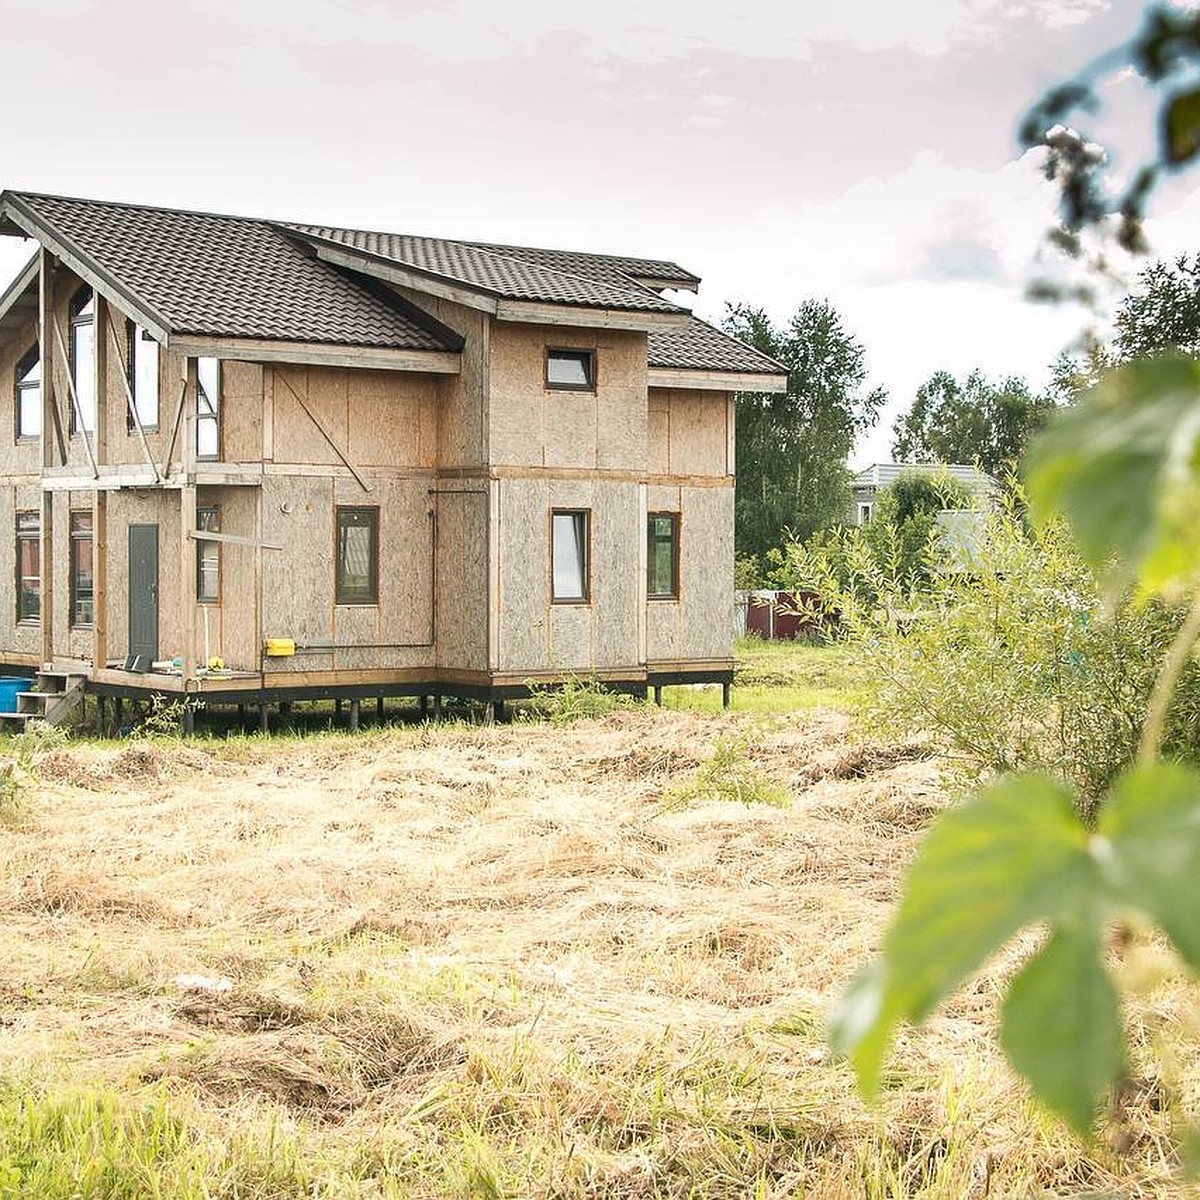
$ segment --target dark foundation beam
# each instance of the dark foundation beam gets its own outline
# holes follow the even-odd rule
[[[356,697],[350,700],[349,705],[349,727],[351,732],[357,732],[360,725],[360,700]]]

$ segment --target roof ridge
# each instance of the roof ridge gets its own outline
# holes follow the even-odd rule
[[[518,244],[483,242],[463,242],[459,243],[490,250],[523,250],[541,254],[567,254],[602,259],[617,263],[622,261],[673,267],[678,270],[680,279],[688,279],[699,283],[702,278],[688,271],[673,260],[660,258],[646,258],[640,255],[628,254],[616,254],[607,252],[544,246],[526,246]]]

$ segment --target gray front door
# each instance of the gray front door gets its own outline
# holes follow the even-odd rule
[[[129,555],[128,608],[129,653],[125,665],[126,670],[148,672],[158,655],[158,524],[137,524],[129,526]]]

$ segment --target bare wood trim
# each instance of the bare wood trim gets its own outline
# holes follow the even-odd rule
[[[69,393],[79,425],[79,429],[94,477],[99,478],[99,470],[85,423],[81,404],[78,397],[72,377],[70,359],[56,314],[53,314],[51,320],[57,344],[64,366]]]
[[[145,467],[135,465],[115,465],[111,467],[100,467],[96,477],[81,475],[74,467],[56,468],[47,468],[42,474],[40,482],[43,491],[57,492],[62,491],[116,490],[122,488],[148,489],[155,488],[174,490],[181,486],[181,482],[154,478]]]
[[[105,491],[97,490],[93,497],[93,663],[103,663],[107,661],[107,645],[108,641],[107,608],[108,497]]]
[[[20,273],[9,285],[0,297],[0,323],[31,288],[39,274],[40,253],[36,252]]]
[[[197,500],[195,484],[187,484],[180,491],[180,539],[179,592],[182,610],[180,617],[182,625],[182,655],[181,674],[185,684],[194,677],[196,666],[196,640],[197,578],[196,557],[191,544],[191,539],[195,532]]]
[[[782,393],[787,391],[788,379],[787,374],[766,374],[659,368],[649,368],[647,378],[648,387],[654,388],[770,393]]]
[[[130,383],[128,365],[123,354],[111,312],[106,306],[107,327],[116,353],[129,413],[133,420],[145,458],[158,479],[160,473],[154,460],[147,441]]]
[[[191,529],[187,534],[193,541],[226,543],[280,551],[285,548],[282,544],[265,541],[257,537],[253,537]]]
[[[165,319],[115,280],[103,272],[81,251],[76,250],[50,225],[17,198],[9,194],[0,210],[6,217],[36,240],[98,292],[138,318],[140,324],[154,333],[160,342],[166,342],[169,331]]]
[[[319,259],[398,285],[403,286],[494,315],[497,310],[497,300],[494,294],[474,290],[445,277],[357,252],[340,244],[335,245],[311,239],[310,235],[302,235],[311,240]]]
[[[736,473],[736,400],[734,395],[730,394],[727,399],[726,414],[726,474],[732,478]]]
[[[240,468],[261,471],[261,475],[276,476],[305,476],[343,478],[353,476],[348,468],[332,464],[287,463],[266,462],[261,464],[232,464]],[[390,479],[402,478],[425,479],[437,479],[440,474],[437,468],[403,467],[391,467],[381,465],[362,468],[361,473],[368,478],[374,476]]]
[[[54,661],[54,496],[44,491],[41,497],[39,530],[40,578],[39,615],[41,638],[42,663],[49,664]]]
[[[170,467],[172,458],[178,438],[186,395],[187,383],[186,378],[181,381],[178,401],[172,427],[172,433],[160,473],[164,479],[170,476]]]
[[[445,374],[458,374],[461,370],[461,354],[456,351],[431,351],[324,345],[302,342],[200,337],[184,335],[172,338],[168,345],[172,352],[195,357],[215,357],[225,360],[249,362],[323,366]]]
[[[502,510],[502,481],[493,478],[488,485],[488,504],[489,508],[488,531],[489,542],[488,601],[488,669],[495,670],[499,665],[501,608],[503,597],[501,578]]]
[[[95,456],[98,464],[108,462],[108,419],[107,388],[108,362],[107,345],[101,328],[109,313],[109,304],[101,294],[93,292],[93,385],[95,400]]]
[[[500,300],[496,313],[497,319],[502,321],[577,327],[644,331],[677,329],[685,325],[690,318],[687,312],[644,312],[507,300]]]
[[[275,372],[276,376],[281,380],[330,446],[364,491],[370,493],[371,489],[315,415],[290,382],[282,372]]]
[[[651,660],[647,662],[646,669],[648,673],[660,673],[732,670],[735,666],[734,659],[692,660]]]
[[[641,536],[639,540],[638,564],[637,638],[639,663],[645,663],[647,657],[648,637],[647,593],[648,589],[648,536]],[[638,490],[639,528],[648,531],[649,508],[648,501],[648,485],[641,483]]]
[[[53,429],[59,450],[61,462],[65,466],[69,456],[54,383],[53,354],[50,325],[53,318],[54,292],[54,259],[44,247],[40,252],[39,311],[39,347],[42,394],[41,464],[43,468],[51,467],[53,457],[49,431]]]

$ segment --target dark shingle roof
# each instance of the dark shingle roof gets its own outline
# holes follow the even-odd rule
[[[470,242],[478,248],[556,270],[626,283],[630,280],[652,280],[662,286],[674,286],[685,289],[695,289],[700,284],[700,278],[671,261],[612,255],[476,242]]]
[[[105,274],[118,281],[176,333],[432,351],[459,348],[458,340],[399,299],[367,286],[317,258],[266,221],[21,193],[10,194]]]
[[[648,336],[648,364],[651,368],[777,375],[787,373],[786,367],[744,343],[693,317],[680,329],[654,330]]]
[[[528,258],[478,244],[444,239],[305,225],[280,226],[303,236],[341,245],[376,258],[437,275],[475,290],[505,299],[642,312],[680,313],[681,309],[616,270],[606,270],[601,274],[580,274],[533,260],[541,251]],[[582,261],[592,256],[563,254],[561,258]]]

